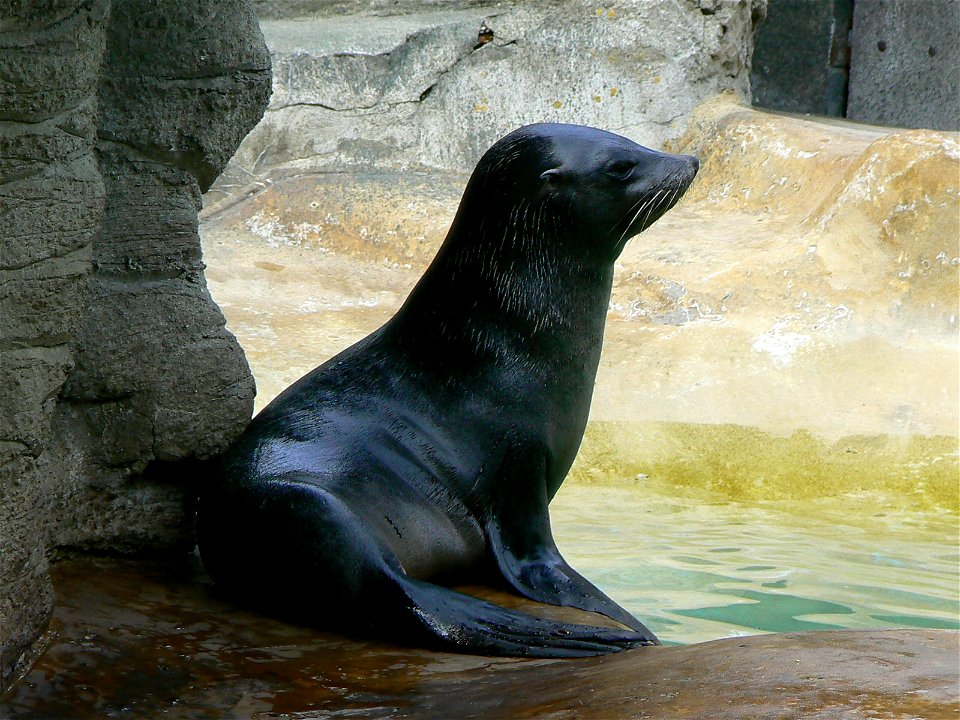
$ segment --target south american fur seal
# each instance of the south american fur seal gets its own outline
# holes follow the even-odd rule
[[[595,655],[658,642],[654,634],[566,563],[552,538],[547,507],[574,461],[587,421],[616,260],[628,239],[650,226],[682,197],[699,168],[696,158],[658,153],[610,132],[576,125],[540,124],[520,128],[498,141],[482,157],[468,183],[451,228],[435,259],[395,316],[375,332],[313,370],[272,401],[219,460],[215,475],[201,493],[196,526],[202,561],[215,582],[232,595],[335,630],[477,654],[555,657]],[[618,629],[545,620],[456,592],[443,584],[493,570],[520,594],[537,601],[600,613],[625,626]]]

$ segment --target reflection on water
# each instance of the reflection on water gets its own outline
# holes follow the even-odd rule
[[[712,502],[702,497],[673,497],[658,488],[637,486],[601,486],[567,482],[551,505],[554,533],[561,550],[570,563],[645,622],[666,643],[688,643],[761,632],[904,627],[960,628],[958,521],[957,515],[884,510],[847,500],[820,501],[799,507]]]

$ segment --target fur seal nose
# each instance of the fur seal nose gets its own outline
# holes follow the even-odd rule
[[[694,175],[698,172],[700,165],[699,160],[693,156],[686,155],[683,156],[692,170]]]

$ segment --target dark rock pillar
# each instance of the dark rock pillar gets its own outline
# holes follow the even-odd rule
[[[44,492],[44,457],[59,392],[72,365],[71,342],[84,308],[84,293],[91,270],[91,248],[103,209],[105,193],[95,154],[98,76],[105,45],[107,3],[66,1],[37,3],[0,2],[0,684],[6,679],[20,652],[30,644],[47,618],[52,606],[52,591],[47,573],[46,550],[50,504]]]
[[[754,37],[753,67],[751,81],[754,105],[784,111],[844,117],[846,110],[849,65],[849,36],[855,0],[771,0],[765,21],[758,27]]]
[[[48,550],[60,546],[152,552],[190,545],[189,501],[196,488],[159,470],[186,458],[205,458],[225,446],[251,416],[254,387],[244,356],[206,290],[197,224],[200,197],[263,113],[270,94],[269,58],[255,17],[246,1],[127,0],[123,2],[51,0],[33,3],[0,0],[0,567],[0,683],[41,628],[53,603],[45,566]]]

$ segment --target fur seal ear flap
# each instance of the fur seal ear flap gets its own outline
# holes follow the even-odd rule
[[[546,182],[551,183],[559,182],[564,178],[566,174],[561,167],[557,167],[544,171],[546,172],[541,173],[540,178]]]

